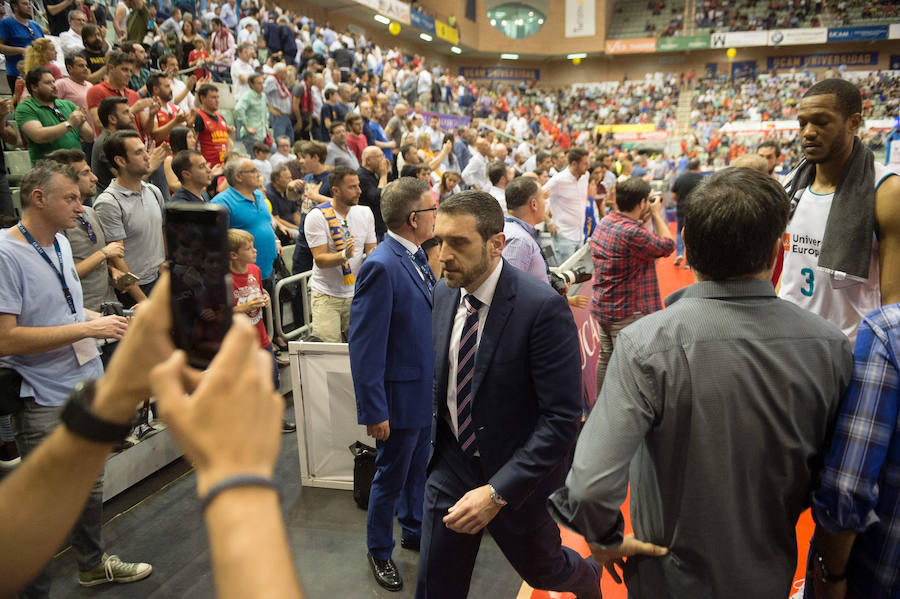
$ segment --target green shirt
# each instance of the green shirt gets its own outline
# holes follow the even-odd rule
[[[266,138],[269,119],[266,98],[264,94],[259,94],[252,89],[248,89],[239,99],[234,110],[235,125],[241,128],[241,138],[249,138],[260,142]],[[248,134],[243,128],[248,127],[258,130],[255,135]]]
[[[145,68],[141,68],[133,72],[128,87],[138,93],[146,83],[151,73],[149,69]]]
[[[48,143],[39,144],[30,139],[24,132],[23,125],[27,122],[35,120],[45,127],[53,126],[66,121],[77,107],[72,101],[55,99],[56,112],[49,106],[44,105],[30,97],[18,105],[15,111],[15,118],[19,129],[27,140],[30,159],[32,163],[43,158],[48,154],[58,149],[66,148],[77,149],[82,149],[79,133],[77,129],[67,131],[62,137]]]
[[[139,9],[133,11],[128,15],[126,23],[126,40],[141,43],[147,33],[150,20],[150,16],[148,7],[144,6]]]

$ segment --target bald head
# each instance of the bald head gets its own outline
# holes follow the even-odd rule
[[[383,151],[376,146],[369,146],[363,150],[362,157],[362,166],[368,170],[374,172],[378,172],[382,161],[384,157]]]

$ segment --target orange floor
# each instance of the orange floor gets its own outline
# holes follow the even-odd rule
[[[675,254],[667,258],[660,259],[657,263],[657,273],[662,297],[694,282],[692,271],[674,265]],[[800,589],[803,580],[807,552],[814,525],[808,509],[798,521],[797,530],[798,552],[798,564],[795,576],[794,590]],[[572,593],[561,593],[533,590],[523,583],[523,588],[516,599],[575,599]],[[616,584],[609,575],[604,573],[601,586],[604,599],[626,599],[627,595],[625,586]],[[590,553],[584,538],[568,530],[561,528],[563,544],[586,556]],[[625,516],[626,530],[631,532],[627,499],[622,509]]]

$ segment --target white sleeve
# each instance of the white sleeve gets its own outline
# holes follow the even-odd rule
[[[320,209],[313,209],[307,216],[304,223],[304,233],[306,237],[308,246],[312,248],[318,247],[323,245],[327,247],[330,236],[328,230],[327,223]]]

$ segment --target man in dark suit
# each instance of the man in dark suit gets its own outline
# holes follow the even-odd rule
[[[381,150],[373,145],[363,150],[361,165],[357,171],[359,177],[361,192],[359,200],[360,205],[368,206],[372,211],[375,217],[375,226],[376,238],[379,243],[384,239],[386,228],[380,207],[382,190],[387,183],[387,178],[390,171],[390,165]]]
[[[502,261],[504,217],[497,201],[487,193],[467,190],[444,201],[438,209],[435,232],[445,279],[436,286],[433,322],[436,363],[435,377],[433,450],[425,492],[422,545],[416,599],[460,599],[467,595],[483,528],[487,528],[517,572],[534,588],[574,592],[580,599],[600,599],[598,565],[561,546],[560,533],[544,507],[547,497],[564,479],[580,416],[580,361],[576,328],[567,302],[550,287]]]
[[[377,582],[387,590],[398,591],[402,588],[402,579],[391,557],[393,546],[393,519],[396,511],[402,530],[401,547],[417,550],[420,544],[424,485],[431,426],[431,400],[435,357],[431,345],[431,307],[435,280],[419,244],[433,236],[435,206],[428,185],[414,178],[402,178],[383,189],[381,209],[389,231],[384,242],[375,249],[359,270],[350,314],[349,351],[356,398],[359,424],[366,425],[368,435],[375,438],[377,447],[376,470],[370,493],[367,520],[368,561]]]

